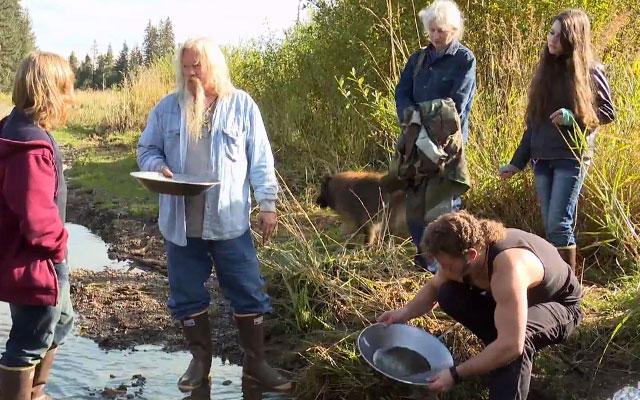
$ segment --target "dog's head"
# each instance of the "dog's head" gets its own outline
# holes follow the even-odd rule
[[[326,208],[330,206],[330,194],[329,183],[331,179],[331,176],[324,176],[320,189],[320,193],[315,202],[318,206],[322,208]]]

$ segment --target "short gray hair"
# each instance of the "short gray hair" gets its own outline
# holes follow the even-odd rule
[[[464,26],[461,11],[455,2],[451,0],[435,0],[434,2],[420,11],[418,15],[422,22],[426,34],[428,34],[429,25],[433,23],[438,25],[451,27],[455,31],[454,34],[456,39],[460,40],[462,37]]]

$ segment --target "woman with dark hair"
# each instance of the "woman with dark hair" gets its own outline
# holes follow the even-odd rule
[[[526,113],[527,126],[520,144],[509,164],[500,167],[499,174],[502,179],[507,179],[525,168],[528,161],[532,160],[537,192],[547,239],[556,246],[564,260],[575,270],[576,256],[576,244],[574,231],[578,198],[594,148],[596,131],[599,125],[606,124],[614,120],[615,114],[608,83],[603,66],[595,61],[592,50],[589,18],[582,10],[571,9],[561,13],[555,17],[529,90],[529,101]]]

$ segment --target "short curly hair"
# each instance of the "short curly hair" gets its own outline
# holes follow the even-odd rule
[[[469,248],[484,248],[496,241],[503,240],[506,236],[506,227],[500,222],[487,219],[480,219],[466,211],[461,211],[444,214],[428,225],[423,236],[421,243],[422,250],[429,256],[434,256],[440,253],[445,253],[454,257],[462,257]]]
[[[464,28],[464,22],[461,11],[456,3],[451,0],[435,0],[434,2],[420,11],[418,15],[422,22],[426,34],[429,30],[429,26],[433,23],[439,26],[446,27],[450,27],[454,32],[454,37],[458,40],[462,39]]]

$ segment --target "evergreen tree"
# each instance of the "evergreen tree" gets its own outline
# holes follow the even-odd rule
[[[70,65],[73,72],[77,75],[79,66],[79,62],[75,54],[76,53],[72,51],[68,59]]]
[[[107,67],[105,60],[105,55],[101,54],[97,56],[97,58],[94,73],[93,75],[92,88],[102,90],[106,88],[106,75],[105,77]]]
[[[145,65],[149,65],[159,57],[159,36],[158,29],[149,21],[147,26],[145,29],[145,36],[143,41],[144,53],[144,61]]]
[[[115,71],[115,60],[111,43],[108,46],[107,52],[104,57],[104,68],[103,85],[103,89],[112,87],[117,81],[117,74]]]
[[[89,55],[86,55],[84,61],[80,65],[78,69],[78,73],[76,75],[76,85],[78,88],[85,89],[92,87],[93,83],[93,79],[94,71],[92,59]]]
[[[99,55],[98,45],[96,40],[94,38],[93,46],[92,44],[91,51],[91,57],[94,68],[94,70],[97,64],[97,59]]]
[[[25,9],[22,8],[18,0],[0,0],[0,91],[10,91],[12,87],[15,76],[15,72],[21,60],[31,51],[35,48],[35,37],[32,31],[30,19]]]
[[[131,50],[129,60],[129,73],[133,72],[144,64],[144,57],[142,52],[138,46],[136,46]]]
[[[115,64],[114,70],[116,74],[116,83],[118,84],[122,83],[129,73],[130,64],[129,57],[129,50],[126,41],[123,45],[122,49]]]
[[[165,20],[160,22],[158,30],[159,32],[159,57],[172,56],[175,50],[175,38],[171,21],[168,16]]]

